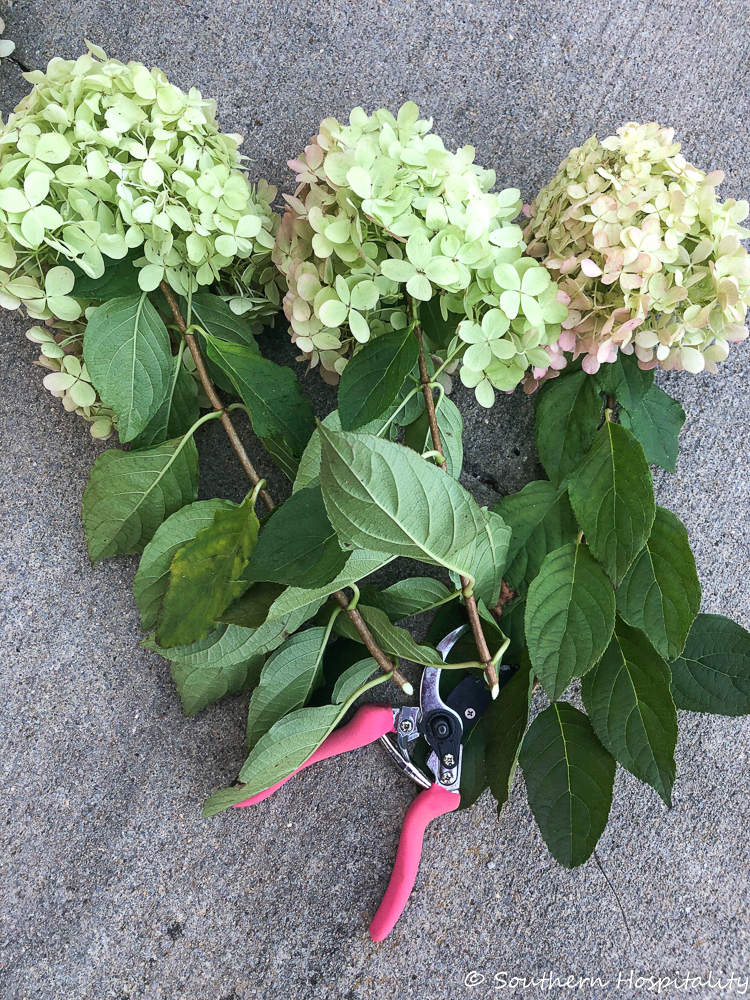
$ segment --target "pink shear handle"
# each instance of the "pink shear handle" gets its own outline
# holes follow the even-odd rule
[[[297,773],[318,762],[371,744],[385,734],[394,732],[393,709],[389,706],[369,704],[360,707],[349,723],[331,733],[316,751],[295,771],[271,787],[234,806],[237,808],[253,805],[269,797]]]
[[[420,864],[424,833],[429,822],[439,816],[453,811],[460,806],[460,794],[446,790],[439,785],[435,784],[417,795],[407,810],[392,875],[381,904],[370,925],[370,936],[375,941],[382,941],[394,927],[406,904],[413,887]]]

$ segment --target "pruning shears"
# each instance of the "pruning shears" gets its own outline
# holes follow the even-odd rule
[[[406,811],[392,875],[382,901],[370,925],[370,935],[374,941],[383,940],[394,927],[412,891],[419,867],[425,830],[431,820],[459,808],[462,755],[465,736],[477,722],[491,701],[490,691],[476,676],[468,676],[459,682],[444,702],[439,691],[442,668],[425,667],[421,681],[418,707],[368,704],[359,708],[349,723],[334,731],[297,770],[273,786],[238,804],[237,808],[253,805],[269,797],[299,771],[321,761],[380,741],[398,767],[422,788]],[[444,662],[455,644],[470,626],[462,625],[447,635],[437,646]],[[429,750],[426,762],[430,777],[412,761],[412,752],[418,739],[425,739]]]

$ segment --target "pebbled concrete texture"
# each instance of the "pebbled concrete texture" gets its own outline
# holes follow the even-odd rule
[[[375,946],[366,930],[389,876],[403,814],[413,792],[373,747],[309,772],[253,812],[200,820],[200,806],[210,791],[233,778],[241,762],[246,695],[227,700],[189,721],[182,717],[165,661],[138,647],[139,623],[130,591],[136,560],[117,559],[89,568],[78,513],[87,472],[101,447],[43,388],[20,317],[3,313],[0,447],[2,509],[3,675],[0,720],[0,997],[4,1000],[298,1000],[404,997],[433,1000],[497,996],[493,975],[601,977],[608,985],[584,984],[576,993],[586,997],[653,995],[636,976],[750,975],[748,807],[750,803],[750,721],[682,715],[675,806],[670,810],[627,774],[619,773],[611,819],[597,852],[612,889],[594,861],[569,874],[550,859],[530,817],[520,778],[499,821],[487,795],[472,810],[437,821],[429,830],[415,894],[392,937]],[[675,126],[687,157],[705,168],[725,168],[724,196],[746,196],[750,188],[746,149],[748,36],[746,3],[605,2],[371,2],[275,3],[17,0],[0,6],[20,62],[38,68],[54,54],[75,56],[87,36],[117,57],[159,64],[181,86],[195,85],[218,100],[222,124],[246,134],[252,172],[290,186],[286,163],[327,115],[415,98],[450,143],[473,142],[481,160],[530,198],[572,145],[630,119],[657,119]],[[689,528],[704,588],[704,611],[722,611],[750,628],[749,455],[749,347],[739,347],[717,376],[670,375],[661,381],[688,411],[677,475],[657,475],[658,499],[681,516]],[[535,476],[530,401],[515,394],[486,414],[457,392],[466,420],[466,482],[484,503]],[[202,438],[203,493],[238,496],[243,487],[221,438],[211,427]],[[0,108],[6,114],[27,88],[12,62],[0,66]],[[669,997],[743,995],[736,985],[661,992]],[[569,993],[543,984],[508,992],[533,998]],[[321,413],[331,397],[315,380],[306,381]],[[271,355],[292,362],[288,344],[267,342]]]

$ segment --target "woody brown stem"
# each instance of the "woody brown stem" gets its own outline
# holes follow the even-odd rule
[[[261,480],[249,458],[209,374],[199,346],[194,336],[189,332],[175,295],[167,283],[162,281],[161,288],[169,305],[176,324],[191,353],[203,387],[214,411],[221,413],[221,422],[246,474],[255,487]],[[393,679],[408,695],[413,693],[413,687],[390,660],[377,643],[361,615],[356,609],[349,608],[349,602],[343,591],[339,590],[333,596],[348,616],[361,638],[364,644],[383,672],[391,674]],[[275,509],[275,504],[270,494],[266,489],[261,489],[258,495],[270,513]]]
[[[498,677],[482,628],[481,620],[474,595],[469,592],[472,586],[471,581],[462,575],[460,579],[467,611],[479,657],[484,666],[485,678],[494,698],[498,689]],[[444,459],[444,453],[436,413],[433,395],[427,368],[421,326],[418,317],[416,303],[411,302],[414,321],[414,330],[419,346],[419,364],[420,380],[426,407],[433,448]],[[444,460],[439,467],[448,471]]]
[[[205,362],[194,335],[188,331],[187,325],[172,290],[164,280],[161,284],[161,289],[169,305],[178,328],[189,349],[205,392],[214,411],[221,413],[221,422],[232,446],[242,466],[253,486],[257,486],[261,479],[247,454],[230,417],[226,411],[223,403],[207,370]],[[275,505],[267,489],[261,489],[258,495],[269,512],[275,510]]]
[[[394,680],[407,694],[412,693],[412,687],[405,677],[394,665],[386,654],[380,648],[361,615],[359,611],[348,607],[349,602],[344,592],[340,590],[333,593],[333,597],[346,612],[364,644],[383,672],[392,674]]]

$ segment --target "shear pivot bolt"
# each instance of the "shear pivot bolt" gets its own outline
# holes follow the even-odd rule
[[[399,724],[399,728],[400,732],[404,733],[408,733],[412,731],[413,727],[412,721],[408,719],[403,719]]]
[[[448,753],[443,756],[443,762],[446,767],[452,768],[455,764],[455,759],[453,755]]]

